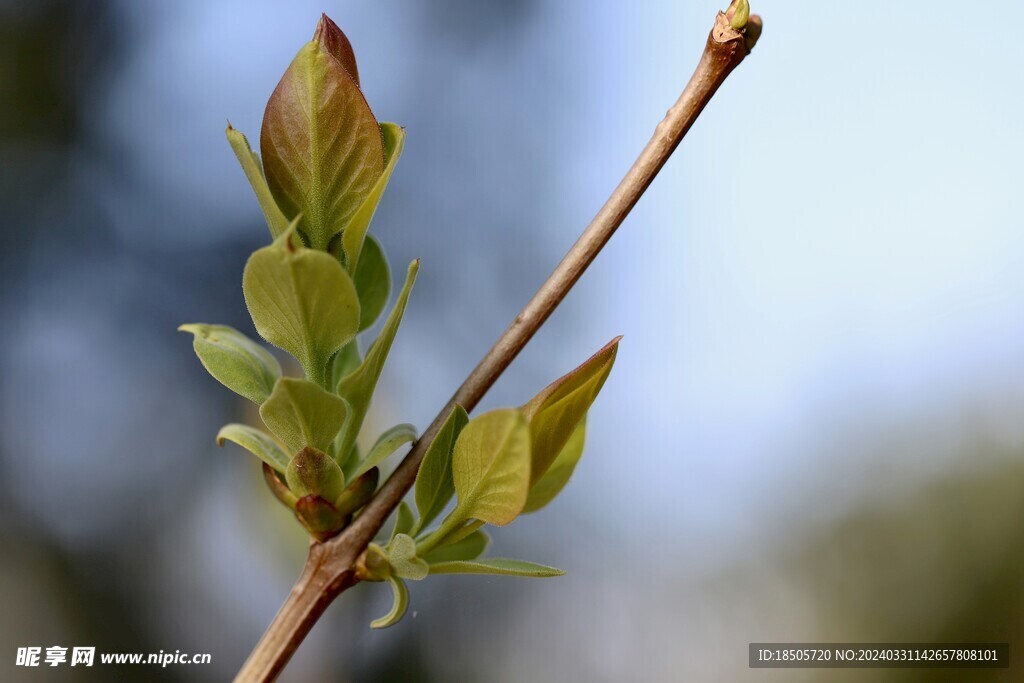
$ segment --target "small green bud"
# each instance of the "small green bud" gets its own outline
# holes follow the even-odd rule
[[[386,551],[377,544],[371,543],[357,561],[356,566],[356,573],[359,579],[365,581],[383,581],[391,577],[391,568]]]
[[[743,29],[747,24],[750,14],[750,9],[748,0],[733,0],[726,12],[726,17],[729,21],[730,27],[737,30]]]

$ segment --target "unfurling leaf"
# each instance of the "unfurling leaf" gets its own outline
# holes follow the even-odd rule
[[[380,178],[384,168],[384,154],[380,128],[358,86],[339,59],[333,32],[318,28],[315,38],[299,51],[273,93],[265,111],[261,135],[261,148],[267,183],[278,205],[289,219],[301,218],[298,228],[313,249],[326,250],[333,237],[347,225]]]
[[[296,453],[307,445],[326,451],[345,422],[347,410],[345,401],[333,394],[327,392],[311,382],[295,378],[282,377],[277,382],[271,395],[260,408],[260,414],[267,427],[287,446],[291,453]]]
[[[353,278],[358,293],[360,304],[360,316],[359,331],[366,330],[378,319],[386,306],[391,290],[391,275],[387,259],[380,244],[370,236],[367,236],[357,270]]]
[[[225,325],[187,324],[177,329],[194,334],[193,344],[194,349],[202,364],[212,376],[233,391],[259,404],[266,400],[281,372],[280,364],[268,351],[235,329]]]
[[[383,581],[391,575],[391,567],[388,561],[387,551],[379,545],[371,542],[356,563],[356,574],[361,580],[372,581]]]
[[[455,492],[451,461],[455,443],[462,430],[469,421],[468,415],[463,407],[456,405],[435,437],[423,458],[415,482],[415,501],[420,517],[411,536],[415,536],[442,512]]]
[[[268,487],[278,500],[286,506],[293,510],[295,509],[297,502],[297,498],[279,477],[275,470],[271,468],[268,464],[263,463],[262,470],[265,481]]]
[[[249,451],[278,472],[284,473],[291,457],[284,452],[274,439],[260,430],[241,424],[229,424],[224,426],[216,436],[217,445],[222,447],[225,440],[235,443]]]
[[[405,311],[412,288],[418,271],[419,261],[415,259],[409,266],[405,283],[391,312],[377,339],[373,342],[360,366],[341,380],[337,388],[338,394],[348,401],[353,417],[347,425],[336,452],[346,454],[354,443],[370,405],[372,396]]]
[[[485,414],[471,420],[460,434],[454,448],[452,460],[454,486],[458,496],[458,502],[451,519],[476,519],[499,526],[511,522],[522,510],[527,498],[530,482],[530,435],[526,420],[521,412],[515,409],[500,409]]]
[[[342,515],[352,513],[362,507],[372,498],[377,486],[380,473],[378,468],[373,468],[357,478],[350,484],[336,501],[335,506]]]
[[[585,418],[577,426],[557,457],[541,478],[534,483],[531,487],[523,513],[529,513],[539,510],[551,502],[566,485],[582,455],[584,447],[586,427]]]
[[[364,239],[373,216],[387,186],[393,171],[403,151],[405,136],[404,129],[393,123],[381,123],[380,130],[383,140],[385,160],[385,166],[382,173],[345,228],[341,238],[347,266],[350,272],[358,268],[362,258],[361,250],[365,248]]]
[[[229,124],[226,133],[229,142],[255,194],[269,227],[272,237],[276,238],[286,230],[289,224],[288,220],[281,211],[273,197],[267,185],[259,158],[252,150],[246,137],[239,131],[235,129]]]
[[[409,535],[415,521],[415,517],[410,507],[405,501],[401,501],[398,506],[395,516],[395,522],[389,539],[393,541],[398,534],[404,534]]]
[[[545,474],[589,409],[611,371],[620,338],[616,338],[577,368],[554,382],[523,406],[522,410],[529,422],[532,447],[532,469],[531,480],[534,484]]]
[[[314,41],[320,41],[325,49],[336,59],[340,62],[354,82],[358,87],[359,77],[354,52],[350,42],[347,37],[336,24],[326,14],[322,14],[314,35]]]
[[[290,353],[300,361],[310,378],[320,384],[326,384],[326,366],[332,355],[352,339],[357,332],[360,314],[358,299],[353,282],[342,266],[331,255],[295,245],[293,231],[289,229],[272,244],[255,252],[247,262],[243,276],[243,288],[247,305],[257,330],[264,339]]]
[[[416,555],[416,543],[411,537],[399,532],[390,542],[387,550],[388,554],[388,560],[394,576],[412,580],[423,580],[431,570],[425,561]]]
[[[453,543],[445,543],[432,550],[422,558],[429,564],[434,564],[446,562],[474,560],[482,555],[486,550],[490,541],[489,537],[483,531],[478,529],[467,536]]]
[[[559,569],[529,562],[511,559],[499,558],[488,558],[475,561],[462,561],[444,562],[430,565],[430,574],[482,574],[525,577],[530,578],[546,578],[564,575],[565,572]]]
[[[333,504],[342,494],[344,487],[344,478],[340,469],[336,462],[326,454],[309,446],[303,448],[291,459],[286,470],[286,478],[289,488],[300,498],[307,496],[318,496]]]
[[[400,424],[388,430],[379,437],[376,443],[365,458],[359,465],[352,476],[356,477],[368,470],[378,465],[405,443],[409,443],[416,440],[416,430],[414,426],[409,424]]]
[[[378,629],[386,628],[393,625],[402,619],[407,609],[409,599],[408,596],[408,590],[404,582],[399,578],[392,576],[386,579],[392,588],[394,601],[391,609],[388,614],[378,619],[371,622],[371,628]]]
[[[346,521],[328,501],[318,496],[310,495],[298,499],[295,506],[295,514],[298,519],[314,538],[321,541],[325,541],[338,533],[345,525]]]

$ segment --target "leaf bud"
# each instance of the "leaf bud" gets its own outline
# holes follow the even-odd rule
[[[327,540],[336,535],[347,525],[350,517],[341,515],[329,502],[321,497],[313,495],[308,495],[298,499],[295,508],[296,517],[315,539],[322,542]]]
[[[289,463],[286,472],[286,479],[289,487],[297,497],[310,496],[319,496],[329,501],[336,501],[344,489],[344,477],[337,463],[326,454],[312,447],[307,446],[301,449]]]
[[[334,503],[340,514],[350,514],[364,506],[370,499],[376,490],[379,479],[379,468],[373,467],[368,471],[356,478],[342,493]]]

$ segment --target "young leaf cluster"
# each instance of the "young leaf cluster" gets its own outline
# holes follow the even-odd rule
[[[399,299],[364,357],[356,339],[384,313],[391,292],[391,273],[381,245],[366,232],[404,146],[404,131],[395,124],[377,122],[360,89],[354,55],[345,34],[326,16],[321,19],[313,39],[300,50],[279,83],[266,108],[260,140],[262,159],[252,150],[245,136],[229,125],[226,135],[256,196],[269,228],[272,242],[251,255],[243,273],[243,293],[255,329],[263,339],[294,357],[303,371],[302,377],[283,376],[281,365],[268,350],[239,331],[225,325],[189,324],[179,329],[193,334],[195,352],[209,373],[228,388],[258,405],[263,429],[241,424],[228,424],[218,433],[217,442],[232,441],[262,459],[267,484],[316,539],[324,540],[340,532],[376,490],[382,461],[417,436],[410,425],[400,425],[385,432],[364,458],[355,444],[401,320],[418,271],[418,262],[410,263]]]
[[[229,423],[217,434],[217,442],[232,441],[260,459],[267,485],[318,542],[340,533],[376,492],[382,462],[418,437],[414,426],[402,423],[383,432],[364,456],[356,443],[409,300],[420,264],[411,262],[395,304],[364,355],[356,339],[382,316],[390,296],[391,276],[385,252],[367,230],[404,146],[404,130],[395,124],[377,122],[361,92],[354,53],[343,32],[324,15],[312,39],[297,54],[272,95],[265,111],[260,140],[261,160],[241,133],[229,125],[226,135],[261,206],[272,241],[251,255],[243,273],[243,294],[256,331],[266,341],[295,358],[303,376],[285,376],[276,356],[241,332],[225,325],[191,324],[179,328],[192,334],[195,354],[215,379],[257,405],[263,427]],[[618,338],[518,408],[498,409],[472,418],[457,404],[426,451],[415,480],[414,507],[403,501],[396,509],[391,536],[369,545],[357,565],[360,579],[390,582],[395,602],[392,611],[372,626],[387,627],[401,619],[409,599],[406,582],[437,574],[485,574],[531,577],[556,577],[562,571],[532,562],[484,556],[490,542],[483,526],[502,526],[546,506],[567,484],[583,452],[587,413],[611,371],[618,345]]]
[[[612,369],[619,339],[615,339],[584,363],[546,388],[521,407],[493,410],[471,419],[461,406],[454,407],[423,459],[415,483],[415,510],[404,501],[399,505],[391,535],[386,543],[371,544],[364,555],[359,575],[364,579],[390,582],[396,602],[389,613],[371,624],[375,629],[393,625],[403,616],[409,599],[405,580],[420,580],[434,574],[486,574],[542,578],[562,575],[561,570],[521,560],[483,557],[490,540],[482,527],[507,525],[523,514],[534,512],[549,504],[567,484],[583,452],[587,413]],[[449,512],[435,528],[428,528],[448,508]]]

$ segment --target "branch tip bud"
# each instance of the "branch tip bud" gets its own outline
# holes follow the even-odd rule
[[[738,30],[743,29],[747,24],[750,17],[750,8],[748,0],[733,0],[727,10],[725,14],[731,28]]]

